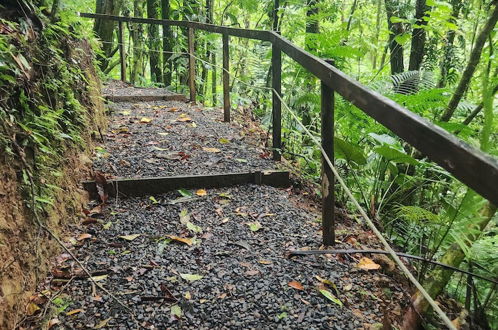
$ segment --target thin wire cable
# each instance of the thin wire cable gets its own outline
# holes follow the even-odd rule
[[[456,328],[448,317],[408,269],[401,260],[377,228],[354,196],[349,188],[345,183],[338,171],[317,139],[301,121],[297,114],[291,109],[276,90],[270,87],[251,85],[232,75],[229,70],[204,60],[192,54],[181,52],[167,52],[152,50],[147,50],[157,52],[173,54],[182,54],[191,56],[195,59],[212,66],[220,68],[231,76],[235,80],[249,87],[264,90],[271,90],[274,95],[278,98],[284,107],[298,124],[302,127],[305,133],[310,137],[313,142],[320,150],[322,155],[340,184],[361,215],[383,245],[386,250],[398,265],[403,272],[419,291],[444,322],[449,329],[456,330]]]
[[[446,314],[442,310],[408,269],[401,260],[396,253],[391,247],[387,241],[376,227],[367,214],[353,195],[351,191],[345,183],[334,165],[321,145],[316,138],[300,120],[298,116],[290,109],[280,95],[274,90],[274,94],[278,97],[284,107],[298,123],[321,151],[322,155],[333,172],[338,181],[361,215],[372,230],[398,265],[405,274],[439,315],[448,328],[456,330],[456,328]]]

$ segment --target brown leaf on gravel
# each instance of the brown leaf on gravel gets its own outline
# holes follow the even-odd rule
[[[82,222],[83,225],[87,225],[94,224],[98,223],[98,220],[94,218],[89,217],[85,219]]]
[[[203,147],[202,149],[207,152],[213,153],[217,153],[221,152],[221,150],[217,148],[207,147]]]
[[[166,237],[170,238],[172,240],[183,243],[189,245],[189,246],[193,244],[193,243],[192,239],[188,238],[186,238],[170,235],[166,235]]]
[[[76,309],[72,310],[66,313],[67,317],[68,316],[84,312],[84,310],[82,309]]]
[[[250,276],[254,276],[259,274],[260,272],[257,270],[249,270],[245,272],[245,275]]]
[[[299,282],[295,281],[292,281],[288,282],[288,285],[293,288],[299,290],[304,290],[304,289],[303,285]]]
[[[92,237],[92,235],[87,233],[86,233],[79,235],[77,239],[78,241],[82,241],[86,239],[88,239]]]
[[[362,257],[357,265],[358,268],[365,270],[376,270],[381,268],[381,266],[369,258],[365,257]]]
[[[60,324],[60,321],[56,318],[52,319],[48,322],[47,326],[49,330],[50,329],[54,326]]]

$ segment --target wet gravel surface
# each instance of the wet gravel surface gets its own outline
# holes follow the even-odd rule
[[[111,113],[111,121],[108,132],[104,136],[105,142],[97,150],[94,163],[94,169],[118,177],[136,177],[239,172],[274,169],[275,165],[270,159],[270,153],[262,148],[259,138],[240,130],[239,125],[223,123],[221,109],[205,109],[182,102],[168,101],[157,101],[155,102],[127,103],[116,103],[109,106]]]
[[[51,275],[42,283],[33,301],[42,310],[27,319],[26,328],[41,328],[51,321],[52,329],[78,329],[99,328],[122,329],[281,329],[290,328],[329,329],[369,329],[383,320],[385,312],[392,318],[398,317],[408,298],[397,281],[382,271],[365,271],[356,267],[360,256],[326,255],[288,258],[287,251],[294,249],[318,249],[321,239],[319,215],[306,205],[308,200],[300,196],[298,204],[293,189],[282,190],[265,186],[247,185],[229,188],[195,191],[185,198],[178,191],[159,196],[109,200],[103,207],[91,202],[83,221],[65,241],[98,281],[130,309],[125,309],[85,277],[78,265],[65,253],[54,261]],[[243,132],[237,125],[220,122],[223,113],[178,102],[111,104],[111,121],[104,145],[97,149],[94,168],[107,174],[123,177],[250,171],[275,167],[262,148],[259,138]],[[336,248],[367,247],[374,234],[342,226],[337,235],[342,242]],[[340,302],[328,300],[319,290],[334,294]]]
[[[90,233],[92,237],[81,241],[77,255],[93,273],[106,278],[99,281],[130,307],[135,315],[136,321],[106,294],[93,289],[88,279],[72,280],[66,299],[69,303],[65,312],[82,309],[74,315],[60,314],[59,319],[64,326],[71,328],[93,328],[106,319],[110,328],[133,329],[137,327],[154,328],[210,329],[215,328],[266,328],[357,329],[381,319],[383,315],[378,303],[387,297],[379,297],[372,293],[377,282],[372,282],[372,274],[356,269],[350,262],[342,262],[331,256],[298,257],[290,259],[285,257],[287,249],[315,246],[320,238],[315,216],[297,208],[287,198],[287,192],[270,187],[251,185],[207,191],[207,196],[177,200],[182,197],[176,192],[156,197],[154,201],[148,197],[114,201],[100,214],[95,215],[99,223],[88,226],[84,233]],[[316,289],[321,283],[316,276],[329,280],[337,287],[336,296],[344,303],[343,308],[327,299]],[[69,260],[63,260],[59,267],[77,272],[77,266]],[[192,245],[168,239],[169,235],[194,240]],[[199,275],[203,277],[192,282],[183,278],[181,274]],[[287,284],[292,280],[302,284],[303,290],[294,289]],[[249,224],[257,222],[262,226],[258,231],[251,231]],[[118,236],[141,234],[131,242]],[[195,231],[187,228],[186,221],[198,227]],[[389,283],[389,279],[380,273],[376,277]],[[181,316],[172,315],[172,311],[181,310]],[[393,293],[398,289],[391,282]],[[335,291],[329,286],[330,293]]]

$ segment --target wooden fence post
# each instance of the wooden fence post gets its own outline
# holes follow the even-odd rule
[[[222,36],[223,44],[223,75],[222,73],[223,81],[223,90],[224,118],[224,122],[230,122],[231,118],[230,113],[231,104],[230,103],[230,87],[229,64],[229,41],[230,43],[229,35],[224,32]]]
[[[327,246],[335,245],[335,202],[334,187],[335,179],[332,170],[322,155],[322,222],[323,244]],[[334,163],[334,91],[322,81],[321,84],[321,145],[329,159]]]
[[[124,42],[124,37],[123,22],[119,20],[118,26],[119,32],[118,30],[119,46],[120,61],[121,75],[121,79],[124,83],[126,80],[126,60]]]
[[[281,101],[279,97],[281,94],[281,49],[273,43],[272,48],[272,89],[273,87],[272,96],[272,129],[273,151],[273,159],[277,161],[281,161]]]
[[[189,27],[188,30],[188,41],[189,63],[189,81],[190,99],[191,103],[196,101],[196,95],[195,74],[195,62],[194,51],[195,53],[194,46],[194,40],[195,36],[193,28]]]

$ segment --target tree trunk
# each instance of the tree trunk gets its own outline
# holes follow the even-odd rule
[[[319,0],[307,0],[307,4],[306,21],[305,49],[312,52],[316,50],[315,43],[316,45],[316,36],[319,32],[319,22],[317,16],[319,12],[319,6],[318,8]]]
[[[474,222],[469,225],[465,235],[459,241],[454,243],[447,249],[440,262],[451,266],[458,267],[465,257],[465,254],[462,245],[469,247],[480,237],[486,227],[492,220],[497,210],[496,206],[489,202],[480,210],[480,217]],[[494,97],[493,90],[489,85],[489,74],[491,63],[490,59],[487,70],[484,74],[482,91],[483,99],[483,103],[486,115],[484,127],[482,129],[480,142],[482,151],[488,152],[491,147],[490,130],[493,125],[493,103]],[[429,305],[426,299],[422,296],[420,292],[416,292],[412,299],[412,305],[405,314],[402,329],[416,329],[420,324],[421,318],[429,309]],[[424,283],[424,287],[431,297],[435,298],[443,291],[450,279],[453,272],[452,270],[438,268],[432,272],[427,276],[428,282]],[[474,192],[469,190],[466,197],[473,198],[478,195]]]
[[[162,81],[161,65],[160,56],[160,41],[159,26],[156,24],[148,24],[148,33],[149,57],[151,81],[157,83]],[[158,0],[147,0],[147,18],[159,18],[159,12],[160,6]]]
[[[209,41],[207,45],[206,56],[207,60],[211,62],[211,91],[212,107],[216,106],[216,101],[217,97],[216,92],[216,83],[217,85],[216,78],[216,53],[215,44]],[[214,24],[214,0],[206,0],[206,22],[210,24]],[[206,80],[210,78],[207,76]],[[207,89],[206,94],[207,96]]]
[[[490,16],[477,38],[475,46],[471,53],[469,61],[463,73],[460,81],[449,103],[447,108],[441,117],[441,121],[449,121],[453,115],[467,88],[479,62],[484,45],[486,40],[492,31],[498,20],[498,0],[494,0],[492,3],[493,9]]]
[[[144,74],[143,66],[144,58],[144,53],[143,49],[144,45],[144,29],[142,24],[130,24],[132,43],[133,43],[131,72],[130,77],[130,82],[135,85],[138,81],[139,76],[143,76]],[[133,4],[134,6],[134,17],[143,17],[143,2],[140,0],[134,0]]]
[[[391,53],[390,61],[391,67],[391,74],[393,75],[404,71],[403,46],[395,40],[396,36],[401,36],[404,32],[403,28],[402,23],[393,23],[391,20],[392,17],[401,17],[395,0],[385,0],[385,4],[387,17],[387,21],[389,32],[389,46]]]
[[[278,0],[274,0],[274,4],[272,18],[272,30],[274,31],[278,31],[279,29],[279,18],[278,13],[280,6],[280,1]]]
[[[379,45],[378,46],[380,31],[380,21],[382,6],[382,0],[377,0],[376,24],[375,33],[375,38],[374,36],[375,42],[375,46],[373,54],[372,66],[374,70],[377,68],[378,51]]]
[[[409,71],[416,71],[420,70],[421,66],[425,53],[426,32],[425,31],[424,26],[427,25],[427,21],[423,19],[425,12],[429,9],[426,4],[426,0],[416,0],[416,11],[415,15],[417,27],[413,28],[412,34],[411,47],[409,66]]]
[[[168,59],[172,56],[173,46],[173,36],[172,32],[171,27],[167,25],[163,25],[163,82],[165,86],[170,86],[172,82],[172,71],[173,67],[171,61]],[[161,15],[162,19],[166,20],[170,19],[170,0],[161,0]]]
[[[99,64],[102,71],[105,71],[109,63],[111,55],[113,51],[114,47],[114,32],[116,28],[116,22],[111,20],[101,19],[95,19],[94,27],[94,31],[97,37],[102,40],[103,44],[102,45],[103,54],[98,56]],[[119,15],[122,5],[122,0],[96,0],[96,13],[100,14],[111,15]]]
[[[453,62],[454,58],[454,45],[453,45],[456,33],[454,30],[449,30],[446,35],[446,41],[444,51],[443,59],[441,63],[441,75],[437,86],[440,88],[445,87],[447,83],[448,74]],[[452,0],[452,17],[450,20],[450,22],[455,24],[458,17],[463,4],[463,0]]]

